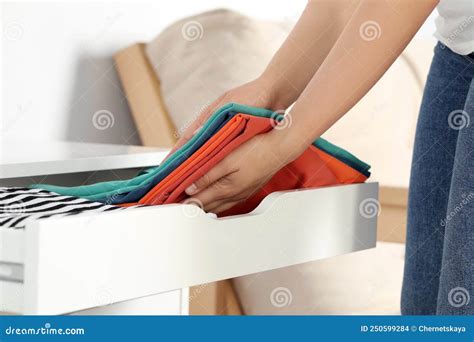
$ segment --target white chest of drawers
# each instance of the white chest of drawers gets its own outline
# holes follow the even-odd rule
[[[99,314],[187,314],[187,287],[325,258],[374,247],[376,242],[376,215],[361,215],[360,207],[364,200],[378,198],[378,186],[374,183],[274,193],[269,195],[256,210],[249,214],[218,219],[190,205],[166,205],[114,212],[45,219],[29,223],[24,229],[0,228],[0,311],[27,314],[64,314],[77,312]],[[47,144],[30,144],[19,149],[23,153],[0,158],[0,186],[27,185],[34,182],[42,182],[70,184],[131,177],[138,168],[156,165],[165,157],[166,151],[149,148],[69,143],[51,143]]]

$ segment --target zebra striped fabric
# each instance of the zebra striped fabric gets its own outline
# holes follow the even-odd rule
[[[127,208],[110,205],[76,197],[59,195],[55,193],[40,189],[32,189],[17,187],[0,187],[0,227],[19,228],[23,228],[28,221],[52,217],[58,217],[78,214],[86,212],[105,212],[117,210],[123,210]]]

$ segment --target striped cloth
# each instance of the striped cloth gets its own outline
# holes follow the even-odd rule
[[[119,207],[76,197],[59,195],[53,192],[40,189],[31,189],[19,187],[0,187],[0,227],[19,228],[23,228],[29,221],[43,218],[67,216],[88,212],[104,212],[118,210],[123,210],[128,208]]]

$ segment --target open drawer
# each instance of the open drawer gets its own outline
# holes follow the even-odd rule
[[[374,247],[376,239],[376,212],[370,210],[377,203],[378,185],[374,183],[275,193],[271,194],[250,214],[218,219],[191,205],[167,205],[57,218],[50,218],[28,223],[24,229],[0,228],[0,312],[31,314],[61,314],[96,308],[101,312],[122,313],[143,312],[142,306],[167,305],[160,311],[166,313],[185,312],[182,296],[186,296],[186,287],[321,259]],[[105,180],[131,178],[141,168],[159,164],[166,154],[167,150],[138,147],[77,143],[15,143],[20,153],[0,154],[0,186],[26,186],[34,182],[74,185]]]
[[[379,186],[375,183],[272,193],[250,214],[218,219],[191,205],[169,205],[140,208],[114,212],[45,219],[29,223],[24,229],[0,229],[0,306],[6,311],[28,314],[55,314],[71,312],[141,297],[209,282],[302,263],[374,247],[376,242],[376,215],[367,215],[362,206],[377,199]]]

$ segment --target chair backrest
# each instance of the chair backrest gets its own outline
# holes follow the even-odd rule
[[[160,82],[149,62],[145,54],[145,44],[141,43],[137,43],[118,52],[114,57],[116,63],[116,67],[129,105],[143,145],[147,146],[168,147],[172,147],[177,140],[177,134],[173,124],[170,119],[161,95]]]

